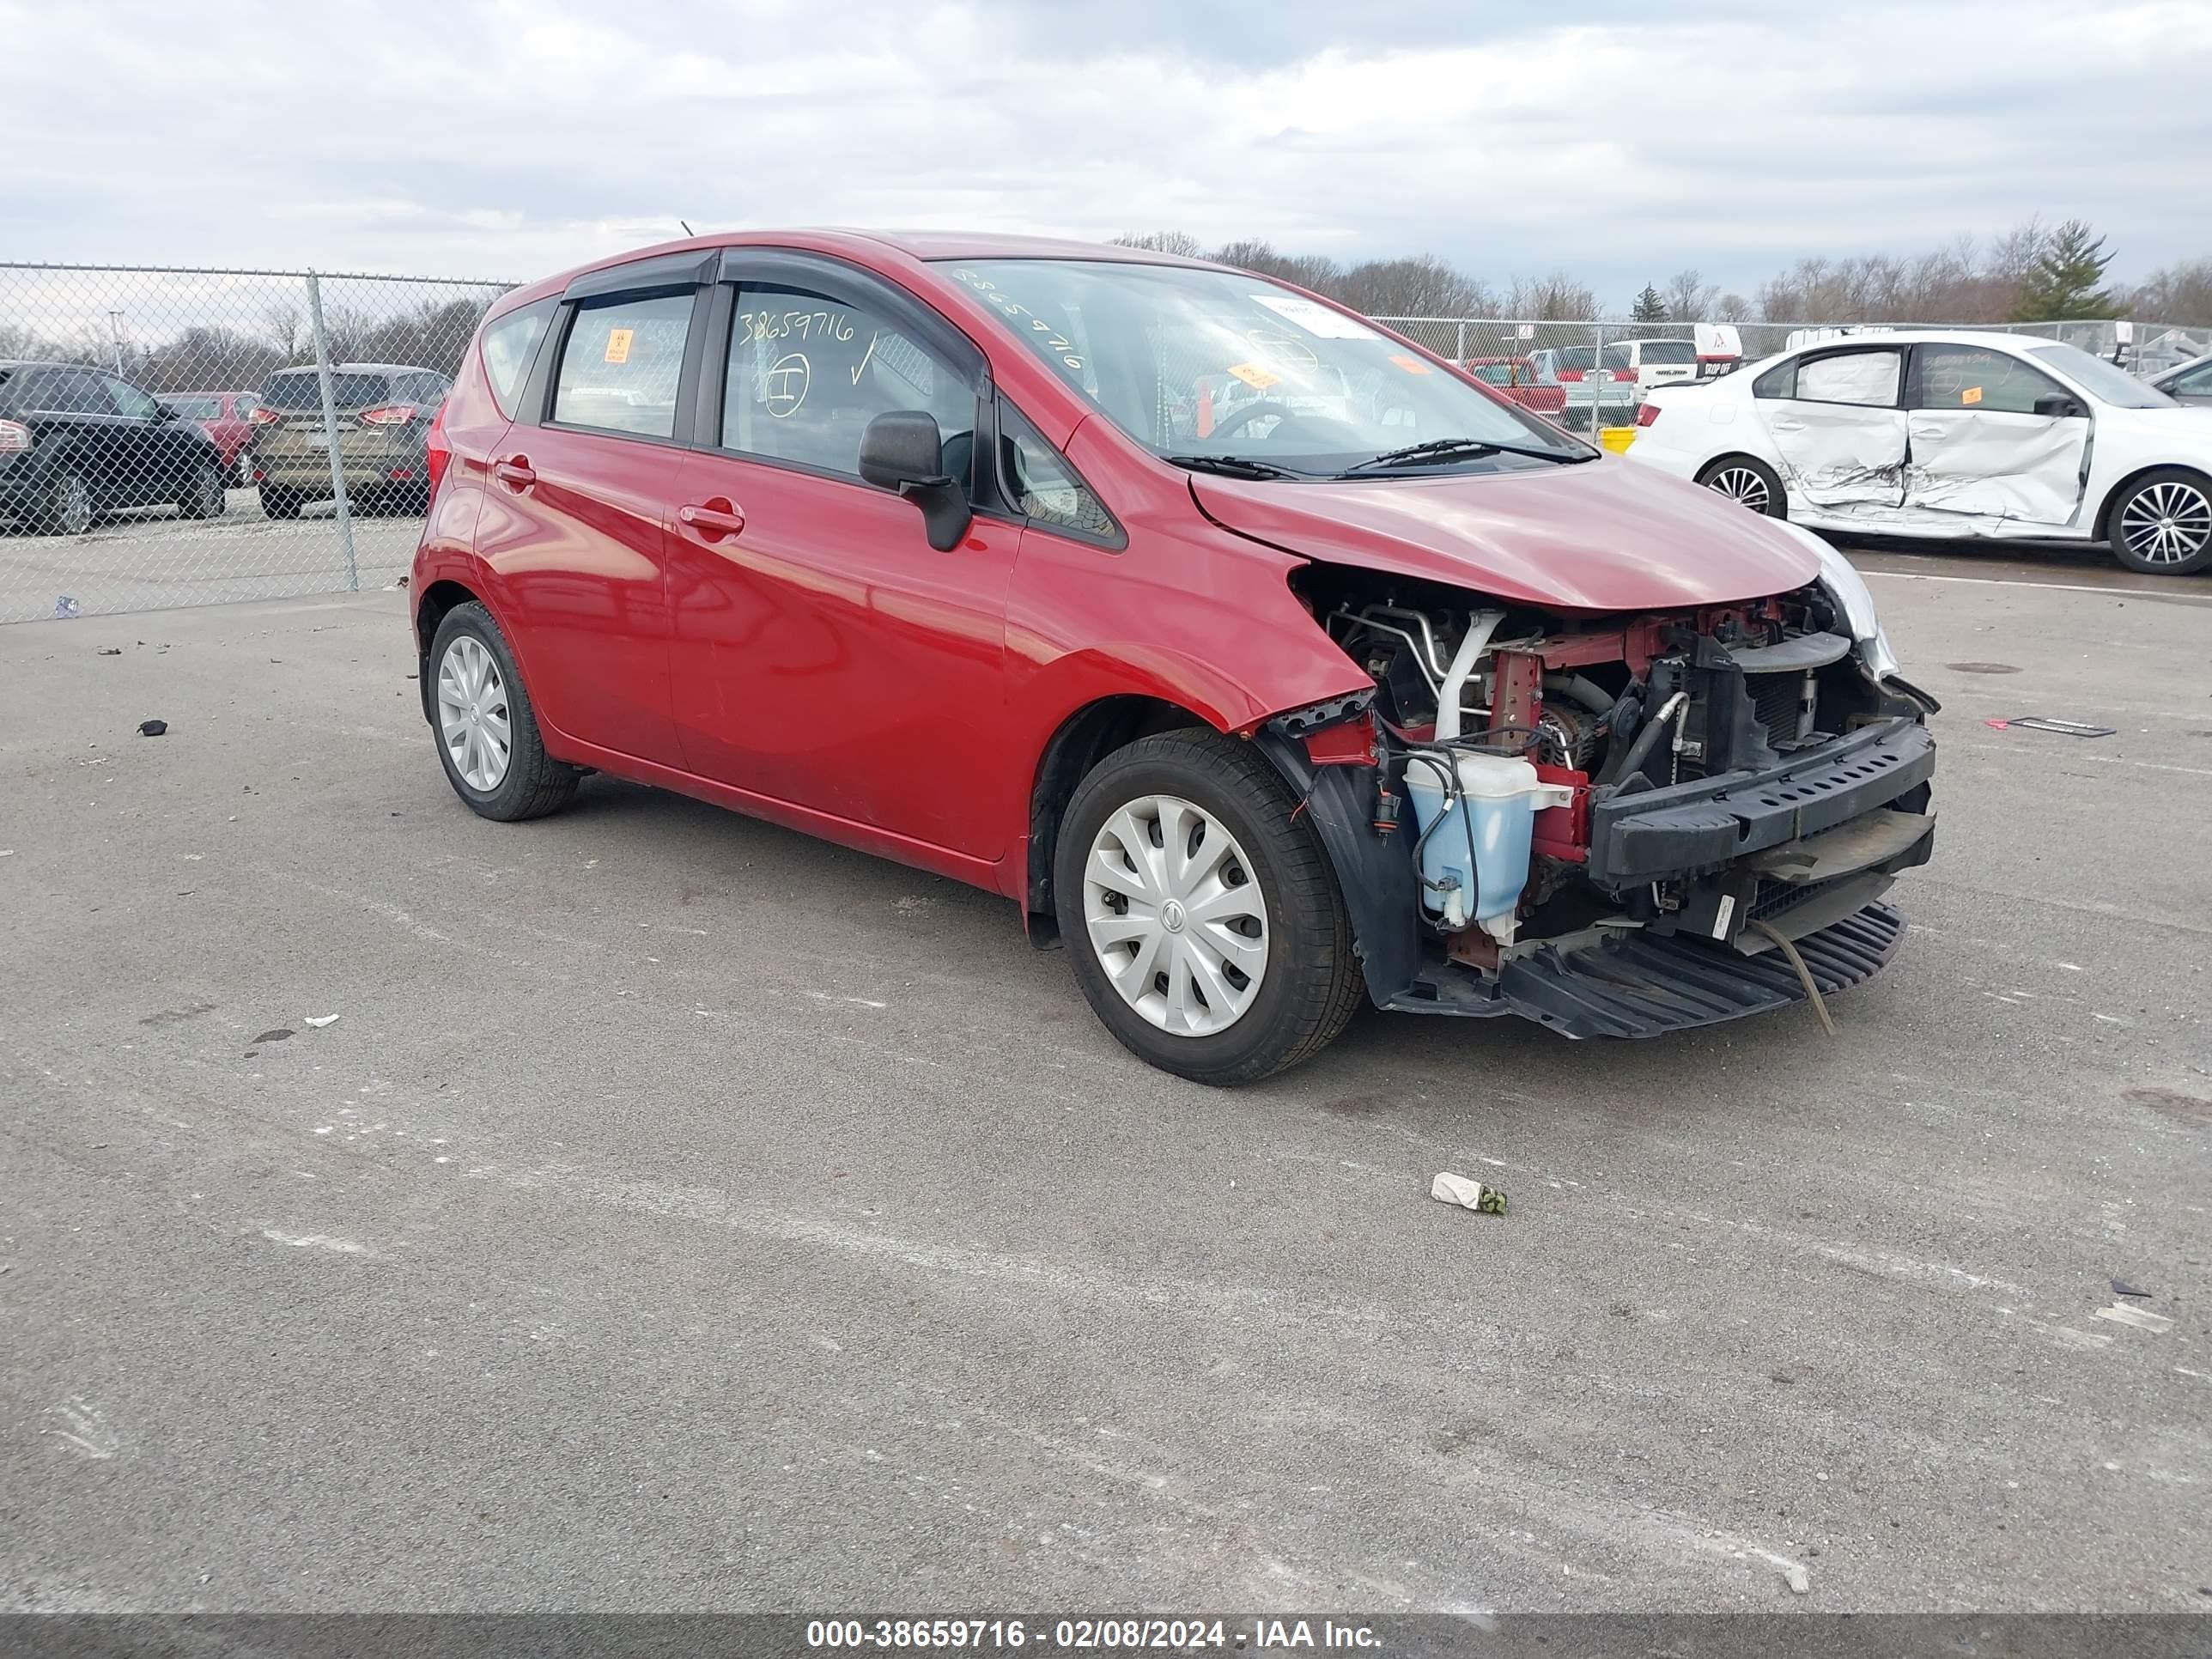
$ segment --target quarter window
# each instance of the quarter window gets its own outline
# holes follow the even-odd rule
[[[1009,502],[1018,512],[1036,523],[1058,527],[1083,537],[1121,544],[1122,538],[1119,527],[1097,496],[1063,457],[1018,412],[1002,400],[999,404],[1000,485]]]
[[[670,438],[674,434],[678,392],[694,298],[690,293],[647,298],[623,297],[588,301],[578,307],[561,357],[551,416],[557,422],[648,437]]]
[[[966,483],[975,424],[976,392],[967,378],[880,315],[828,294],[785,287],[747,284],[738,289],[725,376],[720,445],[726,449],[856,477],[862,434],[873,417],[896,410],[923,410],[934,416],[945,445],[947,471]]]
[[[557,302],[550,299],[516,310],[490,323],[484,330],[481,352],[493,397],[501,413],[512,416],[529,368]]]
[[[1900,354],[1893,349],[1838,353],[1799,362],[1794,393],[1796,400],[1878,407],[1894,407],[1899,384]]]
[[[2060,386],[2041,372],[2009,354],[1984,348],[1959,345],[1934,345],[1917,348],[1917,406],[1929,410],[2032,414],[2038,398],[2068,396]]]
[[[99,377],[118,412],[129,418],[143,420],[155,419],[161,406],[151,395],[128,383],[109,376]]]

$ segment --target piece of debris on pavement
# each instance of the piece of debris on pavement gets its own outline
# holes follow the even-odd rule
[[[2025,716],[1984,722],[1998,729],[2021,728],[2085,738],[2101,738],[2115,735],[2117,729],[2056,718],[2035,716]]]
[[[252,1047],[286,1040],[295,1034],[286,1027],[264,1032],[252,1040]]]
[[[1784,1576],[1790,1590],[1795,1594],[1802,1595],[1809,1594],[1809,1577],[1808,1571],[1803,1565],[1793,1564],[1785,1569]]]
[[[2092,1316],[2157,1334],[2161,1334],[2172,1328],[2173,1321],[2169,1317],[2116,1302],[2111,1306],[2093,1310]]]
[[[302,1022],[306,1026],[316,1029],[325,1028],[337,1022],[341,1017],[338,1013],[322,1016],[305,1017]]]
[[[165,734],[168,728],[167,721],[158,719],[150,719],[142,722],[137,728],[142,736],[157,738]]]
[[[112,656],[120,656],[122,652],[120,647],[103,647],[99,649],[97,654],[104,657]]]
[[[2151,1292],[2136,1287],[2115,1277],[2110,1282],[2116,1295],[2130,1297],[2149,1298]]]
[[[73,597],[64,595],[57,598],[53,615],[55,619],[74,619],[81,617],[82,613],[78,601]]]
[[[1483,1213],[1504,1214],[1507,1208],[1507,1196],[1501,1189],[1449,1172],[1440,1172],[1433,1179],[1430,1195],[1434,1200]]]

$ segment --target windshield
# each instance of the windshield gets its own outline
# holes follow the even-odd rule
[[[2179,406],[2172,398],[2123,370],[2072,345],[2063,343],[2028,347],[2029,355],[2067,376],[2100,401],[2119,407],[2142,409]]]
[[[1112,262],[991,259],[952,264],[949,274],[981,295],[1041,359],[1129,436],[1159,454],[1176,458],[1236,457],[1293,472],[1328,476],[1408,445],[1460,438],[1578,460],[1592,452],[1558,429],[1474,388],[1435,362],[1352,318],[1257,276],[1228,271]],[[1520,470],[1545,461],[1494,451],[1453,451],[1416,469]]]
[[[1694,342],[1674,340],[1654,340],[1642,343],[1640,349],[1641,361],[1645,364],[1672,365],[1692,364],[1698,360]]]

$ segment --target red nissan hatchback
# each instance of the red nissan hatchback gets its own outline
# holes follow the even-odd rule
[[[434,494],[411,583],[424,704],[451,786],[480,815],[516,821],[559,807],[593,769],[676,790],[999,892],[1020,905],[1033,943],[1069,948],[1079,984],[1115,1036],[1147,1061],[1208,1084],[1253,1080],[1313,1054],[1340,1031],[1362,995],[1389,1010],[1533,1018],[1568,1036],[1654,1035],[1777,1007],[1859,982],[1888,960],[1904,926],[1882,894],[1931,849],[1929,699],[1902,679],[1857,574],[1810,534],[1589,447],[1417,346],[1319,298],[1243,271],[1127,249],[1000,236],[810,232],[702,238],[613,259],[508,295],[485,320],[430,441]]]

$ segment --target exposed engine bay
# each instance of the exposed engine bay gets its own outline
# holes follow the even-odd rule
[[[1346,834],[1321,814],[1324,774],[1360,769],[1364,866],[1411,894],[1417,963],[1393,962],[1387,999],[1363,939],[1371,989],[1386,1006],[1481,1012],[1496,1001],[1577,1034],[1636,1035],[1745,1012],[1565,1007],[1553,1017],[1520,1004],[1539,981],[1571,981],[1565,1001],[1584,996],[1592,974],[1620,991],[1625,963],[1630,1002],[1680,1002],[1654,951],[1697,966],[1781,954],[1761,969],[1723,971],[1761,982],[1793,975],[1816,1001],[1815,975],[1796,943],[1833,932],[1870,963],[1827,977],[1846,984],[1881,966],[1903,924],[1878,902],[1900,871],[1925,861],[1932,847],[1932,743],[1922,722],[1935,703],[1905,681],[1826,580],[1778,597],[1674,611],[1573,617],[1499,604],[1436,584],[1316,563],[1296,584],[1316,620],[1375,683],[1374,694],[1279,717],[1274,727],[1301,743],[1314,772],[1316,823],[1334,842]]]

